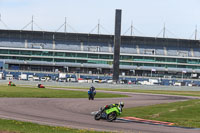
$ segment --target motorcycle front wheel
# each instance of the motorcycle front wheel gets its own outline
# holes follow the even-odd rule
[[[95,120],[100,120],[101,118],[101,113],[99,111],[94,117]]]

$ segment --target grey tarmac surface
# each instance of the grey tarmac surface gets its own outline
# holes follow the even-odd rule
[[[131,122],[120,121],[110,122],[104,121],[106,120],[95,121],[93,115],[92,117],[91,112],[96,111],[101,107],[107,104],[116,103],[120,101],[124,102],[126,108],[131,107],[143,106],[157,104],[162,103],[166,103],[180,101],[184,101],[195,97],[174,96],[166,95],[168,96],[163,95],[153,94],[141,94],[129,93],[125,92],[122,94],[127,94],[132,97],[120,98],[97,98],[93,101],[90,101],[86,98],[75,98],[77,99],[69,98],[0,98],[0,117],[3,118],[34,122],[36,123],[43,124],[59,126],[65,126],[69,127],[83,129],[81,128],[87,129],[103,131],[110,131],[138,133],[199,133],[200,131],[199,129],[188,129],[175,127],[171,127],[156,125],[147,124]],[[113,92],[116,93],[122,93],[120,92]]]

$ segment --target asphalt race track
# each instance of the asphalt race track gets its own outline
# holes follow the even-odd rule
[[[191,129],[175,127],[170,127],[158,125],[154,125],[141,123],[121,121],[110,122],[104,121],[106,120],[95,121],[93,115],[92,117],[91,112],[96,111],[101,107],[107,104],[116,103],[120,101],[124,102],[126,108],[131,107],[142,106],[162,103],[166,103],[187,100],[194,97],[171,96],[167,95],[146,94],[124,93],[132,96],[127,98],[113,98],[111,99],[107,98],[101,99],[101,98],[90,101],[86,98],[75,98],[77,99],[69,98],[0,98],[0,117],[5,118],[26,121],[34,122],[42,124],[61,126],[65,126],[75,128],[80,128],[96,130],[103,131],[118,131],[138,133],[199,133],[200,129]],[[114,92],[117,93],[122,93],[120,92]]]

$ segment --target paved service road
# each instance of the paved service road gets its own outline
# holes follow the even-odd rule
[[[101,99],[101,98],[90,101],[86,98],[75,98],[77,99],[69,98],[0,98],[0,118],[6,118],[34,122],[42,124],[54,125],[59,126],[65,126],[75,128],[80,128],[107,131],[118,131],[138,133],[195,133],[199,133],[200,130],[196,129],[188,129],[155,125],[146,124],[131,122],[120,121],[110,122],[104,121],[106,120],[95,121],[93,115],[92,117],[91,112],[96,111],[101,107],[107,104],[116,103],[120,101],[124,102],[126,108],[131,107],[142,106],[162,103],[166,103],[187,100],[193,97],[170,96],[147,94],[143,94],[125,93],[131,96],[126,98],[113,98],[111,99],[107,98]],[[120,93],[119,91],[114,93]]]

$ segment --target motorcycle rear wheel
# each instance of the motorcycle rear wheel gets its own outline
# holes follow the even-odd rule
[[[107,118],[106,118],[108,122],[113,122],[111,121],[116,120],[117,116],[116,112],[111,112],[113,113],[108,114]]]

